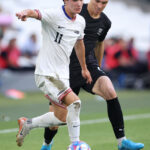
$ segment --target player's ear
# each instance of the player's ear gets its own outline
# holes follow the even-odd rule
[[[65,6],[67,0],[63,0]]]
[[[64,3],[67,3],[65,2],[69,0],[63,0]]]

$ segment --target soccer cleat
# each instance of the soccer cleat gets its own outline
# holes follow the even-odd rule
[[[23,141],[25,137],[29,132],[30,129],[28,124],[27,123],[27,118],[23,117],[22,117],[18,119],[19,130],[17,136],[16,137],[16,141],[18,146],[22,146],[23,142]]]
[[[136,143],[126,139],[124,139],[121,144],[121,146],[118,146],[118,149],[121,150],[139,150],[143,148],[144,148],[144,144],[140,143]]]
[[[42,145],[42,146],[41,150],[51,150],[53,142],[53,139],[49,145]]]

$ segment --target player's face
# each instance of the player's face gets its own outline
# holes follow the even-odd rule
[[[92,0],[89,2],[93,5],[91,5],[94,13],[96,14],[94,15],[97,15],[101,13],[103,11],[107,4],[109,0]]]
[[[80,13],[83,5],[83,0],[66,0],[65,3],[66,7],[69,11],[71,14],[76,14]]]

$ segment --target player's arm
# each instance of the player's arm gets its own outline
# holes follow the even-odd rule
[[[24,10],[20,12],[16,13],[16,17],[17,15],[18,19],[21,19],[21,21],[26,21],[28,17],[29,18],[34,18],[40,20],[41,19],[41,15],[39,11],[37,10],[25,9],[27,10]]]
[[[82,75],[86,80],[87,78],[87,83],[91,83],[92,81],[92,79],[90,73],[87,68],[86,64],[85,55],[85,48],[83,40],[77,40],[77,41],[74,48],[75,48],[76,54],[77,56],[82,69]]]
[[[99,65],[101,68],[101,65],[104,53],[104,41],[100,42],[98,42],[95,48],[95,55],[97,59]]]

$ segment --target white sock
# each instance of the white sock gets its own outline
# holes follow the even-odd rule
[[[43,142],[43,145],[47,146],[50,145],[45,142]]]
[[[125,137],[121,137],[123,138],[118,138],[117,141],[118,141],[118,145],[121,146],[123,140],[127,138]]]
[[[79,119],[80,111],[81,102],[82,101],[78,100],[76,101],[67,107],[68,111],[67,118],[66,117],[67,122],[68,130],[70,138],[71,143],[72,142],[79,141],[80,131],[80,117]]]
[[[49,112],[45,114],[34,118],[32,118],[31,124],[31,128],[43,127],[47,127],[56,126],[67,124],[61,121],[56,117],[55,118],[54,112]]]

